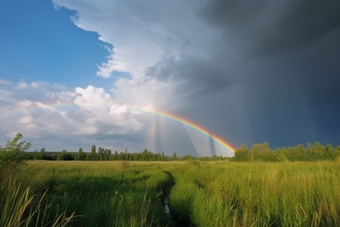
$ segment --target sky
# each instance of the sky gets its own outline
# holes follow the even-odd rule
[[[249,148],[255,143],[267,142],[271,148],[318,142],[335,146],[340,145],[340,1],[291,1],[287,0],[267,1],[240,0],[236,1],[193,0],[153,1],[138,0],[124,1],[75,1],[67,0],[39,1],[16,1],[0,0],[0,144],[4,146],[8,138],[13,138],[19,131],[32,145],[32,150],[44,148],[49,151],[69,150],[77,152],[80,147],[89,152],[92,144],[118,151],[140,152],[145,149],[170,155],[175,152],[179,155],[209,156],[214,155],[233,156],[232,149],[222,146],[219,141],[235,149],[245,143]]]

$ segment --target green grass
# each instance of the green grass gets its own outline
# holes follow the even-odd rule
[[[51,205],[54,204],[47,205],[41,210],[42,200],[44,199],[46,192],[38,198],[32,194],[30,187],[22,188],[20,183],[16,180],[18,179],[14,177],[5,182],[6,189],[5,192],[5,197],[1,209],[0,226],[9,227],[32,226],[44,226],[61,227],[66,226],[71,221],[74,216],[74,213],[67,217],[65,212],[63,212],[59,215],[50,218]]]
[[[170,205],[171,209],[179,219],[191,219],[185,221],[194,226],[340,226],[340,162],[290,163],[213,163],[190,163],[184,167],[171,170],[176,182],[170,196]]]
[[[70,215],[73,219],[66,226],[340,226],[340,162],[294,162],[272,163],[251,162],[247,163],[237,163],[225,161],[217,162],[203,162],[197,161],[179,162],[101,162],[73,161],[69,162],[33,161],[23,168],[21,176],[21,189],[30,188],[30,196],[34,191],[34,198],[39,198],[48,190],[42,200],[33,199],[27,207],[32,209],[39,207],[38,211],[33,215],[29,226],[50,226],[46,223],[53,223],[57,220],[66,220]],[[171,217],[166,215],[163,204],[164,197],[168,195]],[[31,197],[26,197],[25,190],[21,190],[18,197],[27,202]],[[31,216],[25,208],[21,220]]]
[[[59,213],[65,210],[68,215],[74,213],[79,216],[73,219],[71,226],[171,226],[170,220],[164,211],[162,203],[162,197],[161,193],[168,180],[169,176],[156,165],[151,164],[147,165],[125,162],[63,162],[33,161],[23,169],[22,179],[30,179],[23,184],[30,185],[34,191],[42,192],[48,188],[48,192],[46,196],[46,201],[51,201],[54,203],[52,213]]]

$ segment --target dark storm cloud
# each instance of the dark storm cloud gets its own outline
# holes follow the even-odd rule
[[[219,46],[215,49],[206,49],[207,57],[201,58],[184,53],[176,60],[172,57],[165,58],[146,70],[146,75],[162,80],[172,78],[183,82],[180,92],[185,92],[194,94],[218,91],[227,87],[232,83],[263,79],[273,81],[273,76],[276,81],[283,80],[272,74],[263,72],[259,79],[254,70],[264,64],[269,70],[274,64],[278,70],[283,70],[287,72],[283,79],[287,79],[293,75],[292,71],[302,71],[301,76],[314,80],[320,76],[314,72],[329,70],[328,74],[323,76],[323,80],[327,82],[334,80],[334,75],[340,71],[334,68],[338,64],[333,60],[338,59],[340,16],[340,2],[302,1],[280,1],[276,2],[266,1],[209,1],[196,15],[204,22],[222,31],[223,38],[218,42],[212,39],[205,42],[215,42],[210,45]]]
[[[241,84],[246,97],[247,115],[252,137],[251,143],[267,141],[272,142],[274,147],[279,146],[291,145],[317,140],[339,144],[340,132],[340,88],[340,28],[340,1],[209,1],[197,13],[198,19],[219,31],[221,39],[207,39],[206,42],[213,42],[217,49],[206,49],[207,56],[203,58],[184,54],[178,59],[170,58],[164,59],[146,70],[146,74],[162,81],[171,78],[182,83],[177,92],[184,94],[205,94],[228,89],[234,85]],[[228,105],[222,106],[225,93],[221,94],[218,98],[209,101],[221,112],[227,113]],[[235,101],[240,97],[235,96]],[[191,104],[186,106],[195,106]]]
[[[305,89],[313,88],[314,92],[318,92],[316,88],[321,86],[322,90],[329,86],[334,87],[334,82],[338,82],[340,69],[339,65],[340,49],[340,1],[306,1],[211,1],[197,14],[202,18],[207,21],[210,25],[218,28],[223,32],[226,43],[220,43],[220,50],[227,50],[231,44],[236,50],[236,55],[241,55],[239,63],[246,70],[254,66],[259,69],[263,64],[266,68],[262,70],[260,79],[267,79],[273,82],[273,77],[279,81],[281,81],[280,77],[288,78],[291,75],[301,77]],[[272,66],[276,67],[277,71],[286,71],[285,76],[281,73],[270,73]],[[246,79],[257,80],[258,75],[246,76]],[[257,74],[253,70],[252,74]],[[253,65],[248,64],[253,62]]]
[[[206,20],[213,26],[218,26],[224,31],[226,36],[232,36],[240,40],[240,45],[250,49],[244,51],[250,51],[257,55],[274,53],[303,45],[307,45],[312,42],[339,28],[340,26],[340,2],[334,1],[211,1],[197,14]]]
[[[229,84],[228,77],[228,71],[225,66],[220,64],[220,62],[215,62],[214,58],[208,59],[200,59],[193,56],[188,55],[184,54],[178,60],[171,58],[164,59],[155,65],[146,69],[146,75],[157,79],[163,81],[170,79],[181,82],[181,86],[177,88],[177,92],[190,96],[224,89]]]

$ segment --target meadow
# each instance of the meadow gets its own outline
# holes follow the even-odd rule
[[[35,195],[35,199],[27,208],[23,215],[30,209],[34,209],[39,202],[39,209],[31,218],[29,226],[50,226],[58,219],[69,219],[62,226],[340,226],[340,161],[300,162],[282,162],[278,163],[264,162],[248,162],[240,163],[225,161],[193,161],[168,162],[86,161],[30,161],[22,169],[17,181],[21,183],[22,190],[29,187],[31,195]],[[38,201],[44,194],[43,199]]]

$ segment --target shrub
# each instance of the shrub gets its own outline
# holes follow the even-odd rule
[[[0,147],[0,182],[5,177],[7,178],[16,173],[19,168],[22,164],[25,164],[25,160],[27,157],[26,151],[30,148],[31,144],[25,141],[21,141],[23,137],[21,133],[18,133],[13,140],[8,139],[7,143],[5,147]]]

